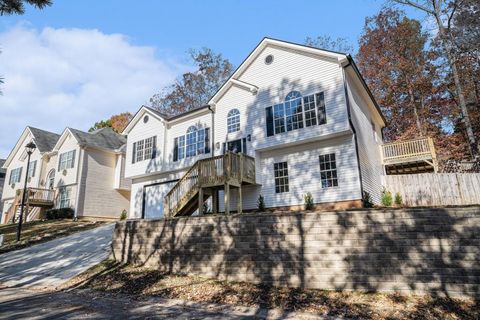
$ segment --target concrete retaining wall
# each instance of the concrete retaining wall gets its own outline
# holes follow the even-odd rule
[[[310,288],[329,289],[350,289],[376,291],[394,291],[439,294],[454,296],[480,296],[480,206],[468,207],[425,209],[370,210],[276,214],[249,214],[230,216],[210,216],[151,221],[134,220],[118,222],[114,232],[113,257],[119,261],[151,266],[167,272],[196,274],[201,276],[238,281],[245,281]]]

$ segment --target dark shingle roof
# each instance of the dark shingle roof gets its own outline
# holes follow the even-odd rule
[[[47,152],[51,151],[57,142],[60,137],[58,134],[47,131],[32,127],[28,126],[30,127],[28,127],[34,137],[36,146],[40,152]]]
[[[86,132],[75,129],[69,128],[69,129],[78,141],[80,144],[88,146],[101,148],[103,149],[116,150],[122,147],[126,142],[126,138],[123,136],[115,132],[110,128],[104,128],[91,132]]]
[[[6,169],[2,169],[3,166],[6,160],[4,159],[0,159],[0,173],[6,173]]]

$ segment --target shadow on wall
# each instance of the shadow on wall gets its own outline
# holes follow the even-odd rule
[[[113,249],[115,260],[151,266],[166,272],[198,274],[203,276],[236,281],[245,281],[264,284],[267,295],[270,285],[339,290],[350,289],[373,291],[394,291],[439,294],[447,296],[480,296],[480,207],[443,209],[365,210],[332,213],[252,214],[227,217],[221,216],[210,216],[151,221],[130,221],[118,223],[114,236]]]

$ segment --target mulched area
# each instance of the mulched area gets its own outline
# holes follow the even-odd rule
[[[128,294],[134,299],[155,296],[172,299],[179,299],[196,302],[230,304],[248,306],[259,306],[263,308],[280,308],[290,311],[309,312],[324,315],[364,319],[480,319],[480,301],[454,299],[437,297],[393,294],[367,293],[348,291],[341,292],[316,290],[296,289],[281,287],[268,287],[247,283],[230,282],[207,279],[194,276],[166,274],[153,269],[119,264],[113,261],[107,260],[73,279],[64,285],[63,289],[86,289],[114,294]]]
[[[17,243],[16,238],[16,234],[17,224],[0,225],[0,234],[3,234],[4,238],[3,244],[0,248],[0,254],[11,251],[27,247],[39,243],[51,240],[60,237],[66,236],[76,232],[87,230],[98,227],[104,224],[107,221],[89,220],[82,220],[74,221],[71,219],[66,219],[62,220],[57,220],[35,221],[24,223],[22,226],[21,240]]]

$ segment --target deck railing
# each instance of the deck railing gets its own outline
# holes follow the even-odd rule
[[[383,159],[384,164],[389,164],[400,163],[406,161],[435,160],[436,156],[433,141],[431,138],[422,138],[413,140],[388,143],[381,146]]]
[[[199,188],[205,188],[219,186],[229,182],[240,184],[244,182],[251,183],[255,183],[255,161],[253,157],[229,152],[223,155],[202,159],[197,161],[166,195],[164,199],[164,209],[167,216],[175,215],[199,190]]]
[[[27,196],[26,201],[29,203],[53,203],[55,199],[55,191],[51,189],[32,188],[28,188],[27,191]]]

